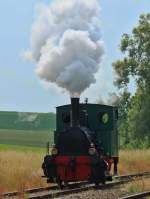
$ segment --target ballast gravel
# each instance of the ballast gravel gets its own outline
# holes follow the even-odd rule
[[[67,196],[60,197],[59,199],[85,199],[83,198],[88,199],[117,199],[122,196],[124,196],[128,194],[128,192],[122,188],[112,189],[102,190],[96,189],[87,191],[74,194],[71,194]]]

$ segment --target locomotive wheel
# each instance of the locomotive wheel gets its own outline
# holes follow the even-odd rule
[[[61,177],[57,177],[56,182],[58,185],[59,189],[63,189],[63,181],[59,178]]]
[[[65,181],[64,184],[65,187],[69,187],[69,183]]]
[[[94,182],[95,186],[99,186],[100,183],[104,185],[106,184],[106,181],[104,177],[103,179],[99,180],[97,180]]]
[[[99,185],[99,181],[95,181],[94,183],[97,188]]]
[[[106,181],[104,177],[101,181],[101,182],[104,186],[106,183]]]

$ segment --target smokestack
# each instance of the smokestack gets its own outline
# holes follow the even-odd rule
[[[71,126],[74,127],[79,126],[79,115],[80,109],[79,111],[80,106],[79,108],[80,105],[79,102],[79,98],[75,97],[74,99],[72,96],[71,101]]]

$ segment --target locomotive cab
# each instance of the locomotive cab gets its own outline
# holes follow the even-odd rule
[[[118,173],[117,172],[118,154],[118,137],[116,125],[117,119],[117,108],[114,107],[96,104],[90,104],[86,103],[82,104],[79,103],[79,98],[71,98],[71,105],[66,105],[57,107],[57,112],[56,116],[57,122],[56,130],[54,134],[54,141],[55,145],[51,152],[52,154],[45,157],[42,167],[45,175],[49,182],[57,182],[59,185],[63,182],[78,181],[88,181],[93,182],[97,184],[101,182],[105,183],[106,178],[106,174],[110,177],[111,164],[114,163],[114,172]]]

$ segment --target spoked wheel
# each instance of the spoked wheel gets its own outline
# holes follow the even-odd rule
[[[104,178],[100,180],[96,180],[94,183],[96,187],[99,187],[99,184],[101,184],[105,185],[106,183],[106,182],[105,178]]]
[[[104,186],[106,183],[106,181],[104,177],[101,181],[101,182]]]
[[[99,181],[95,181],[94,183],[97,188],[99,185]]]
[[[69,187],[69,183],[66,181],[64,181],[64,185],[65,187]]]
[[[99,175],[97,175],[94,180],[94,182],[95,186],[99,186],[99,184],[101,184],[105,185],[106,183],[106,177],[104,173],[98,176]]]
[[[57,177],[56,182],[58,185],[59,189],[63,189],[63,181],[59,178],[61,177]]]

